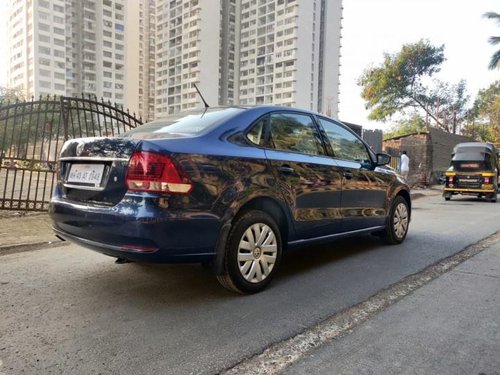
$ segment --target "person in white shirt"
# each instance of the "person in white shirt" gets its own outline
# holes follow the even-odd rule
[[[407,180],[409,172],[409,166],[410,160],[408,156],[407,155],[406,151],[402,151],[402,153],[400,159],[400,172],[402,177],[406,180]]]

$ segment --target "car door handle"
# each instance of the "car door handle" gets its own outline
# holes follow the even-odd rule
[[[283,174],[290,174],[294,173],[294,169],[287,165],[283,165],[279,167],[278,166],[278,171]]]
[[[353,178],[353,174],[352,171],[344,171],[343,174],[344,178],[348,179],[352,179]]]

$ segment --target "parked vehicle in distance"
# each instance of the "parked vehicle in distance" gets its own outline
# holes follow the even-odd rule
[[[55,231],[58,236],[119,259],[140,262],[198,262],[209,266],[224,287],[242,293],[255,293],[266,287],[277,272],[283,252],[288,248],[330,240],[348,235],[376,233],[392,244],[402,243],[407,235],[411,212],[410,188],[392,171],[385,168],[391,157],[383,153],[376,154],[355,134],[341,123],[316,113],[284,107],[262,106],[211,108],[182,113],[143,125],[115,138],[89,138],[69,140],[64,144],[60,157],[60,176],[50,206]]]
[[[451,164],[445,174],[445,185],[443,191],[443,197],[448,201],[454,195],[459,194],[476,196],[480,198],[484,197],[493,202],[497,201],[499,178],[499,166],[498,151],[494,145],[487,143],[473,142],[459,143],[455,146],[452,155]]]

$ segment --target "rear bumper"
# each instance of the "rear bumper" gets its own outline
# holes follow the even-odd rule
[[[494,193],[495,189],[493,187],[490,189],[486,189],[480,188],[482,189],[466,188],[444,188],[443,192],[457,193],[476,194]]]
[[[150,198],[136,196],[125,199],[117,205],[112,207],[99,207],[83,206],[54,198],[52,199],[49,212],[54,224],[53,228],[57,236],[80,245],[110,256],[137,261],[163,263],[190,262],[204,262],[213,259],[215,252],[215,246],[222,223],[217,217],[208,212],[196,212],[168,210],[159,208]]]

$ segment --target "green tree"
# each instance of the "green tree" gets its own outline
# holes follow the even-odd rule
[[[499,68],[500,66],[500,50],[497,50],[491,57],[489,64],[489,69],[493,70]],[[498,13],[492,12],[488,12],[483,15],[485,18],[493,20],[500,26],[500,14]],[[491,36],[488,41],[491,45],[495,46],[499,44],[500,44],[500,36]]]
[[[24,95],[21,90],[12,89],[4,87],[0,87],[0,105],[4,105],[8,102],[12,102],[24,100]]]
[[[467,118],[469,98],[466,88],[466,84],[463,80],[456,84],[451,84],[437,80],[431,80],[432,76],[440,70],[440,66],[444,61],[444,46],[437,47],[433,46],[427,41],[422,40],[414,44],[403,45],[401,51],[392,55],[388,54],[384,55],[384,62],[379,66],[366,70],[358,82],[363,87],[361,96],[365,101],[366,108],[371,110],[369,119],[384,121],[396,114],[410,120],[415,113],[425,119],[426,125],[434,124],[441,129],[451,133],[459,133]]]
[[[419,114],[415,114],[409,118],[401,120],[388,131],[384,133],[384,139],[388,139],[406,135],[416,133],[422,132],[426,131],[427,127],[425,121]]]
[[[58,98],[54,97],[47,97],[40,101],[26,101],[18,92],[6,89],[0,89],[0,151],[4,156],[16,159],[23,159],[30,156],[30,145],[32,146],[36,143],[43,146],[45,144],[57,134],[57,127],[59,126],[60,110],[60,106]],[[44,156],[40,154],[40,159]]]
[[[438,119],[438,126],[445,131],[456,134],[460,132],[461,128],[466,121],[469,111],[469,96],[466,90],[466,83],[463,79],[457,84],[451,84],[435,80],[433,87],[429,89],[427,96],[423,100],[426,104],[426,110],[434,114],[433,118]]]
[[[445,61],[444,54],[444,46],[437,47],[430,45],[429,41],[422,40],[416,43],[403,45],[401,51],[395,54],[385,54],[383,63],[379,66],[366,70],[358,82],[362,87],[362,97],[365,101],[366,108],[370,110],[369,118],[373,120],[386,120],[395,114],[410,110],[420,109],[436,122],[441,125],[440,121],[428,107],[429,102],[428,91],[424,85],[424,81],[440,70],[440,65]]]
[[[7,111],[4,111],[5,108],[11,104],[22,101],[23,97],[20,92],[3,87],[0,87],[0,154],[4,154],[10,145],[12,139],[19,137],[19,134],[12,135],[16,129],[15,130],[12,121],[5,119],[7,116]]]
[[[500,81],[496,81],[489,86],[488,88],[480,90],[477,95],[468,117],[469,121],[464,133],[482,141],[489,142],[500,142]]]

